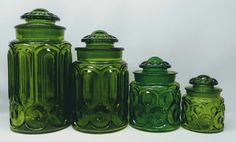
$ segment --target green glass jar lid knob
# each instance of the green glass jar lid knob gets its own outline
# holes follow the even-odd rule
[[[175,80],[175,76],[177,73],[177,72],[169,70],[168,70],[171,66],[168,62],[164,61],[161,58],[154,56],[141,63],[139,66],[143,70],[138,70],[134,72],[135,80],[137,82],[148,85],[167,85],[174,82]]]
[[[214,86],[218,84],[218,81],[216,79],[212,78],[207,75],[200,75],[196,77],[195,77],[191,79],[190,79],[189,83],[193,85],[191,86],[185,87],[186,90],[188,94],[196,93],[205,94],[210,94],[214,93],[213,94],[217,93],[217,94],[221,92],[223,90],[217,87]]]
[[[191,79],[191,80],[188,82],[194,86],[209,86],[213,87],[213,86],[218,84],[218,81],[217,80],[206,75],[200,75],[196,77]]]
[[[30,20],[36,20],[34,19],[43,20],[58,21],[60,20],[60,18],[52,13],[51,13],[47,10],[46,9],[38,8],[39,9],[34,9],[33,11],[25,13],[25,14],[21,16],[22,19],[26,19],[27,21]]]
[[[93,47],[97,48],[95,47],[104,48],[110,48],[114,47],[114,43],[119,41],[118,40],[115,36],[109,35],[106,31],[100,30],[96,30],[98,31],[95,31],[91,34],[84,37],[81,41],[86,43],[86,47],[90,48],[90,47],[94,48]]]
[[[143,71],[146,72],[155,72],[166,71],[168,71],[166,70],[172,66],[167,62],[162,60],[161,58],[157,57],[152,57],[150,58],[146,61],[142,62],[139,67],[143,68]]]

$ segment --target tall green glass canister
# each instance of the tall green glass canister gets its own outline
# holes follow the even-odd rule
[[[186,87],[187,95],[184,95],[182,99],[182,125],[183,127],[192,131],[200,132],[205,133],[210,133],[219,132],[223,131],[224,125],[224,113],[225,109],[224,100],[220,95],[222,89],[214,86],[218,84],[217,80],[206,75],[200,75],[196,77],[191,79],[190,82],[193,86]]]
[[[156,132],[160,132],[171,131],[179,128],[180,124],[180,104],[181,96],[179,88],[179,84],[175,80],[176,72],[167,70],[167,69],[171,67],[170,64],[164,61],[158,57],[152,57],[140,64],[140,66],[144,70],[139,70],[134,72],[135,81],[131,82],[130,87],[130,112],[129,110],[130,119],[129,121],[131,126],[138,129],[146,131]]]
[[[31,12],[25,13],[21,18],[26,20],[26,23],[22,24],[16,26],[16,36],[17,40],[10,42],[9,46],[8,59],[9,90],[10,110],[10,125],[12,130],[21,133],[43,133],[55,131],[64,128],[69,125],[68,112],[69,87],[70,80],[71,56],[71,44],[65,41],[64,40],[64,34],[65,28],[54,24],[59,19],[57,16],[44,9],[36,9]]]
[[[73,123],[73,127],[77,130],[90,133],[104,133],[116,131],[126,127],[128,122],[127,118],[128,112],[128,74],[127,65],[122,59],[122,54],[123,48],[114,48],[114,42],[118,42],[118,39],[104,31],[100,30],[94,32],[90,35],[84,37],[81,41],[86,43],[86,48],[76,48],[78,59],[79,60],[73,63],[73,101],[74,99],[73,108],[73,117],[72,115]]]

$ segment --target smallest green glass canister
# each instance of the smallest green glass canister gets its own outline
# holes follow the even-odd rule
[[[211,133],[223,131],[224,125],[224,113],[225,109],[224,100],[220,95],[222,89],[215,87],[214,86],[218,84],[217,80],[206,75],[200,75],[196,77],[191,79],[190,82],[193,86],[186,87],[187,95],[184,95],[182,101],[182,123],[183,127],[192,131],[200,132],[205,133]]]
[[[181,96],[179,88],[179,84],[175,80],[176,72],[167,70],[167,69],[171,67],[170,64],[164,61],[158,57],[152,57],[140,64],[140,66],[144,70],[139,70],[134,72],[135,81],[131,82],[130,87],[130,109],[129,113],[130,117],[129,121],[131,126],[138,129],[146,131],[156,132],[160,132],[171,131],[179,128],[180,124],[180,104]]]

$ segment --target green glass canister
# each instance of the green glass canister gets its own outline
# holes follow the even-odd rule
[[[10,125],[12,130],[21,133],[45,133],[63,129],[69,125],[68,103],[70,87],[70,71],[72,59],[71,58],[71,44],[65,41],[64,40],[64,34],[65,28],[54,24],[59,19],[57,16],[44,9],[36,9],[31,12],[25,13],[21,18],[26,20],[26,23],[22,24],[16,26],[16,40],[9,43],[8,62],[9,88],[10,112]]]
[[[182,121],[182,125],[183,127],[192,131],[200,132],[205,133],[210,133],[219,132],[223,131],[224,125],[224,113],[225,109],[224,100],[220,95],[222,89],[215,87],[214,86],[218,84],[217,80],[206,75],[200,75],[196,77],[191,79],[190,82],[193,86],[186,87],[187,95],[184,95],[182,99],[182,116],[181,114]]]
[[[73,107],[73,112],[72,116],[73,122],[73,127],[77,130],[90,133],[104,133],[116,131],[126,127],[128,123],[127,117],[128,113],[128,74],[127,65],[122,59],[122,54],[123,48],[115,48],[113,44],[119,40],[105,31],[99,30],[94,32],[90,35],[84,37],[81,41],[86,43],[86,48],[76,48],[78,60],[73,63],[73,100],[74,100]]]
[[[164,61],[158,57],[152,57],[142,63],[138,66],[144,69],[140,70],[134,72],[135,81],[131,82],[130,87],[130,106],[129,117],[130,117],[129,121],[131,126],[138,129],[146,131],[157,132],[162,132],[171,131],[179,128],[180,124],[180,106],[181,94],[179,88],[179,84],[175,80],[176,72],[167,70],[167,69],[171,67],[170,64]]]

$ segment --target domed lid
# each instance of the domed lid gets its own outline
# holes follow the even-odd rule
[[[86,43],[86,47],[91,48],[112,48],[114,47],[114,43],[119,41],[118,40],[115,36],[109,35],[106,31],[100,30],[96,30],[98,31],[95,31],[91,34],[84,37],[81,41]]]
[[[34,11],[28,12],[26,13],[21,16],[21,18],[26,20],[26,23],[15,26],[17,39],[22,40],[38,41],[43,40],[63,40],[64,38],[64,32],[65,28],[61,26],[55,25],[55,22],[60,20],[60,18],[47,10],[45,9],[39,8],[37,9],[32,10]]]
[[[99,61],[97,60],[104,61],[113,60],[120,61],[122,58],[122,54],[123,48],[120,48],[114,47],[114,43],[119,41],[118,40],[116,37],[115,37],[109,34],[105,31],[101,30],[96,30],[91,34],[84,37],[81,41],[86,43],[86,47],[80,47],[76,48],[78,59],[79,60],[88,60]]]
[[[219,93],[223,90],[214,86],[218,84],[218,81],[217,80],[206,75],[200,75],[194,78],[190,79],[189,83],[193,85],[194,86],[190,86],[185,88],[187,92],[187,93],[191,93],[195,92],[200,93]]]
[[[161,58],[157,57],[151,57],[146,61],[142,62],[139,67],[143,68],[143,70],[139,70],[134,72],[135,78],[136,81],[141,83],[148,84],[158,84],[163,85],[168,84],[174,82],[175,78],[176,72],[172,71],[167,70],[172,66],[167,62],[162,60]]]
[[[51,13],[47,10],[45,9],[40,8],[36,9],[32,10],[34,11],[28,12],[26,13],[21,16],[22,19],[26,19],[26,21],[28,21],[34,19],[46,20],[55,21],[59,21],[60,19],[60,18],[52,13]]]
[[[143,72],[146,73],[155,73],[164,72],[166,73],[168,68],[172,67],[171,66],[168,62],[162,60],[161,58],[157,57],[152,57],[150,58],[146,61],[142,62],[139,66],[141,68],[143,68]]]

